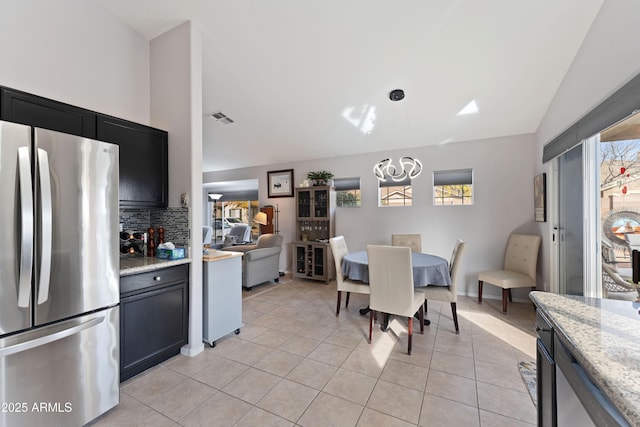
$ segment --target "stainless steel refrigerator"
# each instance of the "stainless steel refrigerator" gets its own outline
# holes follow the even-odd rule
[[[0,123],[0,426],[81,426],[115,406],[119,400],[119,344],[118,149],[117,145],[7,122]]]

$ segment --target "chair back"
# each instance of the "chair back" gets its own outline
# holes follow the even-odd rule
[[[419,253],[422,252],[421,243],[421,234],[392,234],[392,246],[400,246],[407,247],[411,248],[411,251]]]
[[[231,227],[229,232],[227,235],[236,237],[236,243],[247,242],[251,242],[251,226],[244,224],[238,224]]]
[[[342,261],[345,255],[348,254],[348,248],[344,236],[337,236],[329,239],[330,246],[334,261],[336,272],[336,276],[337,290],[342,291],[344,278],[342,272]]]
[[[203,226],[203,245],[208,245],[212,243],[213,228],[209,226]]]
[[[504,262],[504,270],[525,274],[535,280],[539,245],[541,240],[540,236],[535,235],[511,234],[507,245]]]
[[[457,301],[457,274],[459,269],[460,261],[465,248],[465,243],[462,239],[458,239],[454,247],[450,261],[449,266],[450,274],[452,283],[450,287],[450,291],[453,295],[454,299],[450,301]]]
[[[378,245],[367,245],[370,293],[370,309],[377,311],[394,314],[409,312],[412,308],[414,292],[411,253],[411,249],[407,247]]]
[[[256,249],[274,247],[281,247],[283,242],[283,236],[275,234],[263,234],[258,237],[256,244]]]

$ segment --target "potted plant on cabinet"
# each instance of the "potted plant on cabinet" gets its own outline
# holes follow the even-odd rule
[[[314,181],[314,186],[320,186],[327,185],[332,178],[333,178],[334,174],[329,171],[323,170],[319,171],[315,171],[309,172],[308,171],[307,178]]]

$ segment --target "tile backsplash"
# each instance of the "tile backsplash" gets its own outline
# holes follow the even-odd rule
[[[153,209],[120,209],[120,215],[119,222],[123,224],[123,230],[140,231],[145,231],[151,227],[156,228],[163,227],[165,230],[165,241],[173,242],[178,245],[188,245],[189,241],[189,213],[188,208],[181,208]]]

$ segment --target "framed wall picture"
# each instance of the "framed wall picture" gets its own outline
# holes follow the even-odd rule
[[[268,188],[268,198],[283,197],[293,197],[294,193],[293,184],[294,180],[293,169],[287,169],[289,170],[269,171],[267,172]]]
[[[540,222],[546,222],[546,173],[538,174],[534,179],[534,201],[535,221]]]

